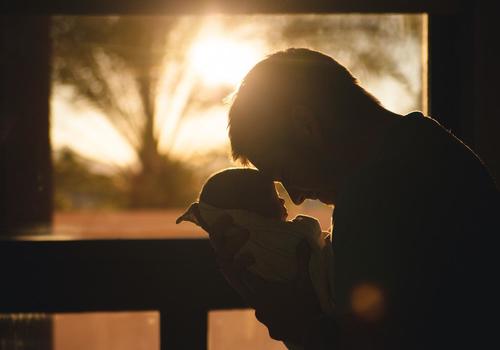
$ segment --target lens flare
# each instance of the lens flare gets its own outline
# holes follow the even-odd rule
[[[378,320],[383,316],[384,306],[384,297],[381,289],[373,284],[363,283],[353,288],[351,295],[351,306],[354,313],[361,318],[370,321],[374,321]]]

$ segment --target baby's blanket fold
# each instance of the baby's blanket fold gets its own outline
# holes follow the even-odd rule
[[[326,232],[322,232],[319,222],[312,217],[300,215],[291,221],[282,221],[263,217],[257,214],[243,210],[232,210],[220,209],[201,202],[192,204],[189,208],[176,222],[189,221],[201,227],[208,232],[208,228],[213,224],[223,215],[231,215],[234,224],[241,227],[249,232],[249,238],[236,255],[250,253],[255,259],[255,263],[247,269],[269,281],[284,282],[293,281],[297,272],[297,265],[296,248],[300,241],[306,239],[311,249],[311,255],[309,263],[309,271],[311,280],[324,314],[332,314],[334,305],[333,284],[333,253],[331,245],[331,235]],[[226,234],[230,237],[232,233],[230,229]]]

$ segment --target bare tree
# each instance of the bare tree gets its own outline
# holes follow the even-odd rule
[[[167,206],[177,204],[187,189],[178,182],[186,182],[190,177],[188,169],[184,164],[169,157],[168,150],[160,151],[159,147],[162,130],[161,125],[165,114],[158,110],[159,99],[165,99],[167,104],[173,103],[179,94],[183,94],[180,106],[176,111],[181,117],[190,97],[179,91],[186,79],[186,64],[183,56],[197,31],[197,26],[192,23],[183,23],[182,19],[170,17],[53,17],[52,33],[53,41],[53,79],[56,84],[70,86],[73,92],[74,102],[83,101],[100,110],[135,151],[140,164],[140,171],[133,176],[131,190],[131,203],[135,206]]]

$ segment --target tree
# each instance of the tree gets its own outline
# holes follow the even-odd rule
[[[54,154],[54,161],[53,172],[54,180],[57,184],[54,194],[54,203],[57,210],[106,209],[118,209],[127,207],[128,203],[126,182],[123,174],[116,173],[110,174],[100,173],[91,169],[96,164],[80,156],[68,148],[64,148]]]
[[[321,47],[327,51],[332,53],[334,58],[338,59],[344,64],[348,63],[350,70],[354,72],[356,76],[370,75],[379,79],[383,77],[390,77],[399,83],[409,96],[418,96],[419,104],[411,106],[411,109],[421,109],[422,95],[423,90],[420,83],[422,75],[421,69],[408,70],[408,68],[415,68],[417,62],[422,62],[423,27],[422,16],[418,15],[357,15],[342,15],[324,16],[310,15],[293,17],[283,23],[281,30],[275,31],[273,40],[277,42],[294,42],[297,46],[297,37],[303,45],[312,48]]]
[[[167,104],[177,99],[177,116],[169,117],[180,118],[190,99],[183,89],[189,76],[186,72],[186,64],[183,56],[189,43],[197,32],[196,26],[181,19],[170,17],[69,17],[53,17],[52,31],[53,45],[53,79],[56,84],[71,86],[75,102],[83,101],[100,110],[135,151],[141,168],[131,180],[131,206],[169,206],[178,204],[179,197],[169,183],[169,178],[176,177],[178,182],[182,179],[184,187],[188,186],[193,177],[186,165],[170,158],[168,151],[162,153],[159,148],[162,120],[165,116],[158,109],[160,99],[168,99]],[[157,197],[161,193],[165,194],[162,200]]]

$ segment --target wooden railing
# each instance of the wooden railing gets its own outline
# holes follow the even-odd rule
[[[40,312],[55,313],[90,311],[158,310],[160,314],[161,349],[205,349],[207,345],[207,314],[209,310],[243,308],[244,304],[237,294],[228,286],[216,267],[212,251],[207,240],[50,240],[2,239],[0,243],[0,313]]]

